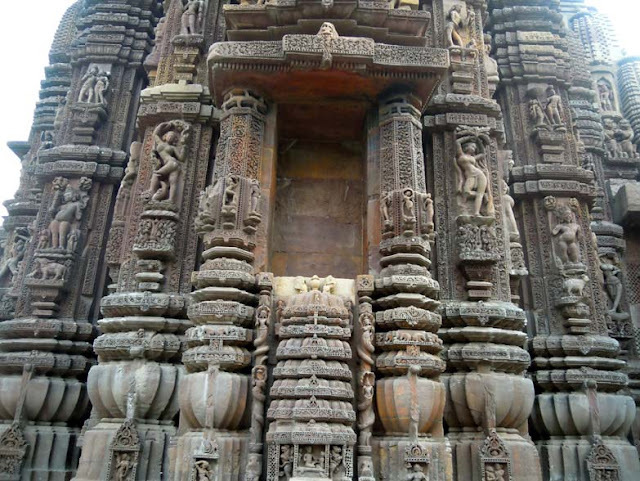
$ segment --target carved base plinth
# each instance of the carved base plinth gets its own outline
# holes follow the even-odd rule
[[[15,479],[43,479],[54,481],[66,481],[74,475],[73,468],[78,464],[79,450],[76,445],[79,429],[60,426],[27,425],[19,429],[26,443],[26,454],[22,462],[21,476]],[[5,463],[7,450],[0,446],[0,466],[6,467]],[[0,439],[11,425],[12,424],[0,424]],[[4,471],[0,471],[0,479],[14,479],[10,477],[3,477]]]
[[[443,438],[434,438],[420,437],[416,440],[412,440],[408,437],[386,436],[382,437],[374,437],[372,441],[374,465],[374,479],[381,480],[428,479],[430,481],[447,481],[451,479],[451,453],[448,441]],[[417,472],[424,474],[426,478],[415,477]],[[408,477],[411,473],[414,477]]]
[[[569,438],[546,441],[537,443],[544,479],[586,479],[590,480],[609,479],[616,481],[636,481],[640,467],[637,450],[624,439],[603,437],[600,442],[606,447],[607,455],[594,460],[591,456],[593,451],[593,442],[587,438]],[[609,477],[604,477],[606,472]]]
[[[452,432],[448,434],[452,449],[454,471],[456,475],[455,479],[479,481],[491,478],[486,477],[489,471],[503,471],[503,478],[494,478],[515,481],[541,481],[541,477],[539,460],[536,448],[532,442],[528,441],[516,433],[499,431],[488,436],[483,432]]]
[[[216,431],[207,430],[206,434],[202,432],[189,432],[178,439],[174,451],[171,455],[171,472],[173,481],[196,481],[204,478],[195,476],[196,470],[195,464],[201,462],[199,466],[203,469],[203,464],[208,463],[206,467],[211,476],[209,479],[218,479],[228,481],[240,481],[245,479],[245,475],[248,464],[248,451],[249,437],[248,433],[242,432]]]
[[[141,448],[138,455],[139,462],[136,469],[136,479],[141,480],[163,479],[164,473],[169,473],[169,439],[177,433],[175,427],[170,424],[152,424],[134,423],[138,434]],[[116,433],[124,420],[101,422],[89,429],[83,436],[82,454],[78,471],[73,481],[97,481],[116,478],[108,478],[111,444]]]

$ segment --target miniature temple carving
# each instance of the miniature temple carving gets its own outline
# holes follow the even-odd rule
[[[394,0],[379,2],[332,1],[81,0],[68,10],[55,37],[28,141],[9,144],[23,165],[19,191],[9,202],[0,241],[0,479],[71,479],[77,481],[445,481],[636,480],[640,475],[640,387],[638,206],[640,61],[629,57],[618,62],[604,18],[582,0]]]

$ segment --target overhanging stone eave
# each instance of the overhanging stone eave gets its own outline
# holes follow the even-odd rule
[[[331,40],[331,44],[325,45],[322,38],[316,35],[287,35],[281,41],[265,42],[227,42],[214,44],[210,50],[208,60],[210,90],[218,105],[224,94],[231,88],[243,87],[257,89],[275,101],[295,100],[298,96],[307,99],[354,97],[374,99],[382,93],[397,85],[411,89],[425,106],[438,82],[445,74],[449,66],[449,55],[447,50],[427,47],[409,47],[376,43],[372,39],[351,37],[339,37]]]
[[[248,40],[248,38],[240,38],[244,32],[262,30],[266,31],[274,27],[291,28],[298,28],[302,30],[294,33],[310,33],[304,30],[305,26],[314,25],[316,31],[323,22],[330,21],[338,27],[339,22],[349,21],[354,23],[354,28],[375,29],[386,30],[389,35],[413,37],[417,39],[422,38],[423,45],[425,35],[431,23],[431,13],[424,10],[391,9],[388,2],[348,0],[343,1],[337,0],[328,5],[324,2],[287,0],[276,0],[260,5],[224,5],[224,13],[228,31],[231,35],[230,40]],[[337,28],[341,34],[347,36],[356,34]]]

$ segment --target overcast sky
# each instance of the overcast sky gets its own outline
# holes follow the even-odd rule
[[[0,77],[0,203],[12,198],[18,186],[20,165],[16,156],[5,146],[9,140],[27,140],[41,79],[45,78],[43,68],[48,64],[48,52],[57,26],[66,8],[73,4],[75,0],[32,0],[31,2],[2,0],[2,15],[0,15],[0,49],[4,73]],[[609,14],[616,26],[622,47],[626,49],[629,55],[640,55],[640,44],[637,40],[637,20],[640,16],[640,3],[636,0],[588,0],[590,4],[598,7],[603,12]],[[6,215],[5,207],[0,205],[0,215]]]

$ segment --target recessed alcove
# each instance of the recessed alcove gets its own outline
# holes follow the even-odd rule
[[[271,259],[272,269],[277,276],[316,275],[323,276],[332,275],[339,278],[351,278],[363,273],[365,268],[364,245],[366,180],[365,163],[366,150],[364,126],[366,107],[365,103],[344,101],[307,104],[282,104],[278,106],[278,155],[276,173],[276,187]]]

